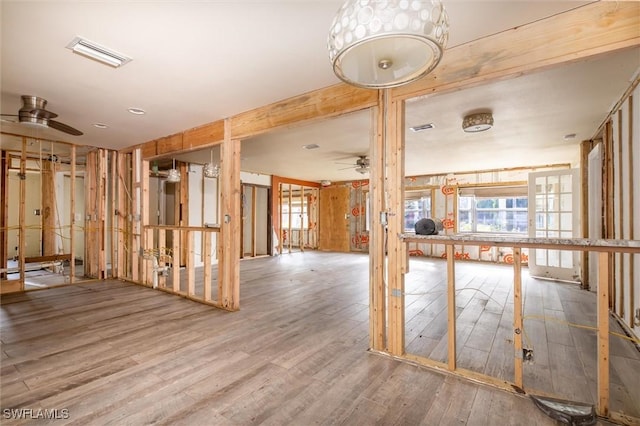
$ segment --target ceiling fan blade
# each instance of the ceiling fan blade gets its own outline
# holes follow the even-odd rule
[[[18,122],[17,118],[20,116],[13,114],[0,114],[1,118],[2,116],[3,118],[2,121],[9,122]],[[10,119],[15,117],[17,119],[13,120],[12,119]],[[7,117],[6,120],[4,117]]]
[[[29,110],[25,109],[21,109],[20,112],[26,112],[31,115],[40,118],[47,119],[57,118],[58,114],[52,112],[44,109],[33,109]]]
[[[48,120],[48,123],[49,127],[53,128],[60,131],[76,136],[84,135],[82,134],[84,133],[72,127],[60,122],[53,120]]]

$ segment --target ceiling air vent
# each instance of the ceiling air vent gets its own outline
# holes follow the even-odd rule
[[[117,68],[131,61],[131,58],[90,41],[76,36],[66,47],[76,53],[113,67]]]
[[[434,125],[431,123],[425,123],[427,124],[417,125],[419,126],[410,127],[410,131],[411,130],[414,132],[418,132],[434,128]]]

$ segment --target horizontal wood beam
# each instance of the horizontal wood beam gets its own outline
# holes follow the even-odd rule
[[[446,50],[440,63],[434,71],[425,77],[411,84],[392,89],[391,94],[393,98],[406,99],[436,92],[449,91],[528,73],[563,63],[576,61],[603,53],[640,45],[640,1],[616,2],[600,1],[583,6],[576,9],[455,47]]]
[[[377,90],[361,89],[342,83],[326,88],[317,90],[287,99],[237,115],[231,118],[231,133],[233,138],[242,139],[264,133],[276,128],[300,123],[314,119],[329,118],[364,109],[377,105]]]
[[[495,247],[508,247],[574,250],[581,251],[613,252],[640,253],[640,241],[634,240],[596,239],[573,238],[573,239],[514,237],[497,237],[459,234],[453,235],[425,235],[401,234],[399,237],[406,243],[442,244],[447,245],[483,245]]]

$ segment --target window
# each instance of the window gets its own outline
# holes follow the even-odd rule
[[[528,229],[528,197],[519,195],[515,196],[464,195],[459,197],[458,210],[458,216],[459,232],[502,233],[513,233],[526,234]]]
[[[417,197],[412,194],[407,194],[407,198],[405,200],[405,205],[404,228],[405,232],[415,232],[415,223],[422,218],[431,218],[431,199],[430,195],[423,195],[421,192]]]
[[[296,202],[291,203],[291,229],[297,229],[308,228],[308,214],[304,213],[302,204],[298,200],[297,204]],[[282,219],[282,223],[281,225],[282,229],[289,229],[289,207],[288,203],[284,203],[281,205]]]

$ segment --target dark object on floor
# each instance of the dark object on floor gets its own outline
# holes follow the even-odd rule
[[[437,219],[423,218],[415,222],[415,233],[418,235],[438,235],[439,231],[443,229],[441,221]]]
[[[546,397],[529,395],[539,409],[552,418],[562,423],[570,425],[592,425],[596,424],[596,416],[594,406],[586,404]]]

